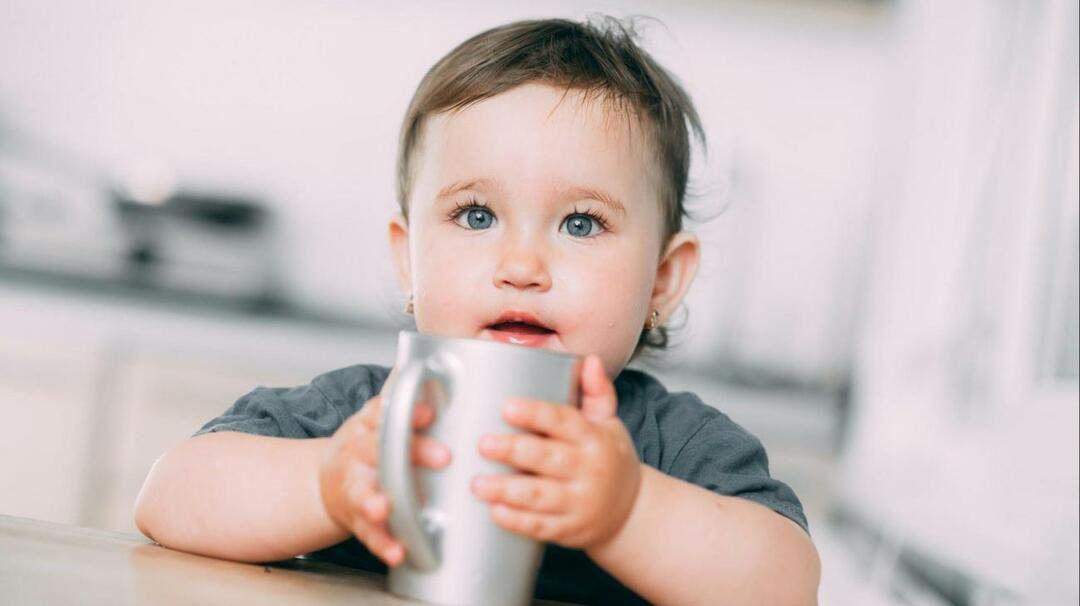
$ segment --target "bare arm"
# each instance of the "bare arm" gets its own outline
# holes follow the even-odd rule
[[[281,560],[337,543],[349,537],[349,532],[335,524],[327,513],[320,495],[319,468],[328,439],[295,440],[228,432],[199,435],[178,445],[157,460],[143,486],[136,503],[135,518],[138,527],[145,535],[167,547],[219,558],[252,562]]]
[[[136,502],[135,521],[142,533],[168,547],[225,559],[256,562],[286,559],[335,544],[353,535],[390,567],[404,561],[404,547],[388,531],[389,500],[380,491],[377,479],[378,460],[377,451],[381,397],[375,396],[339,427],[331,438],[289,439],[228,432],[205,434],[185,441],[161,457],[152,468]],[[426,435],[416,435],[413,441],[413,463],[438,470],[450,462],[449,450]],[[432,407],[418,404],[413,426],[421,430],[435,419]]]
[[[640,463],[628,432],[616,415],[616,393],[597,356],[588,356],[583,364],[581,410],[534,400],[512,400],[502,412],[507,423],[531,433],[490,436],[479,444],[482,456],[529,473],[478,477],[473,485],[474,494],[492,505],[492,515],[497,524],[513,532],[566,547],[581,548],[602,568],[649,601],[660,604],[708,604],[800,606],[816,604],[820,563],[812,542],[797,524],[759,504],[739,498],[721,496]]]
[[[820,562],[815,548],[806,533],[793,522],[763,506],[744,499],[720,496],[642,465],[641,487],[629,516],[619,532],[603,544],[587,549],[587,554],[603,568],[641,595],[657,604],[752,604],[815,605],[820,573]]]

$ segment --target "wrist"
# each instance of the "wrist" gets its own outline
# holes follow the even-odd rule
[[[321,513],[340,530],[347,531],[349,527],[339,518],[342,511],[340,489],[341,481],[334,482],[338,474],[333,466],[332,455],[335,447],[333,439],[327,439],[320,445],[315,460],[315,467],[313,476],[316,480],[316,493],[318,497],[317,501],[321,509]]]
[[[636,479],[630,504],[621,520],[608,535],[588,546],[584,547],[586,554],[595,561],[600,561],[613,552],[617,552],[622,544],[626,543],[626,535],[632,532],[632,528],[644,515],[643,509],[647,508],[648,495],[655,480],[654,476],[656,472],[643,463],[637,463]]]

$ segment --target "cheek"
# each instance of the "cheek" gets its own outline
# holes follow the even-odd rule
[[[464,319],[472,317],[466,312],[476,305],[476,292],[486,282],[490,282],[491,268],[484,255],[466,254],[459,243],[451,246],[442,239],[429,238],[424,245],[413,252],[413,283],[418,311],[416,318],[418,328],[423,332],[450,335],[463,334],[464,328],[456,328]]]
[[[588,345],[587,340],[601,339],[606,347],[631,351],[636,344],[640,331],[641,318],[645,316],[651,292],[654,273],[649,270],[648,259],[642,258],[632,252],[626,252],[621,255],[615,254],[603,258],[584,260],[569,264],[559,282],[562,286],[566,302],[575,302],[566,307],[574,310],[572,321],[582,345]]]

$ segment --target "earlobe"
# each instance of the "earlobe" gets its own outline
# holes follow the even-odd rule
[[[409,230],[407,220],[401,213],[397,213],[391,220],[388,227],[389,241],[399,284],[403,291],[407,293],[412,293],[410,254],[409,247]]]
[[[695,236],[687,232],[680,232],[671,237],[658,266],[651,301],[650,309],[659,311],[659,324],[664,324],[684,297],[697,273],[700,255],[700,244]]]

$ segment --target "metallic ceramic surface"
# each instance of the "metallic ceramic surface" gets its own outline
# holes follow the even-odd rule
[[[491,520],[490,507],[471,494],[470,481],[475,475],[509,473],[511,468],[482,458],[477,450],[480,437],[489,433],[504,434],[518,431],[502,421],[502,407],[510,397],[524,397],[577,406],[580,359],[570,355],[502,343],[469,339],[437,337],[405,332],[400,333],[395,378],[385,393],[380,443],[380,483],[391,501],[390,531],[407,545],[407,561],[389,572],[389,589],[397,594],[434,603],[457,606],[529,604],[542,554],[542,544],[502,529]],[[450,448],[453,459],[447,468],[435,471],[412,467],[410,455],[414,404],[419,400],[434,404],[437,418],[427,433]]]

